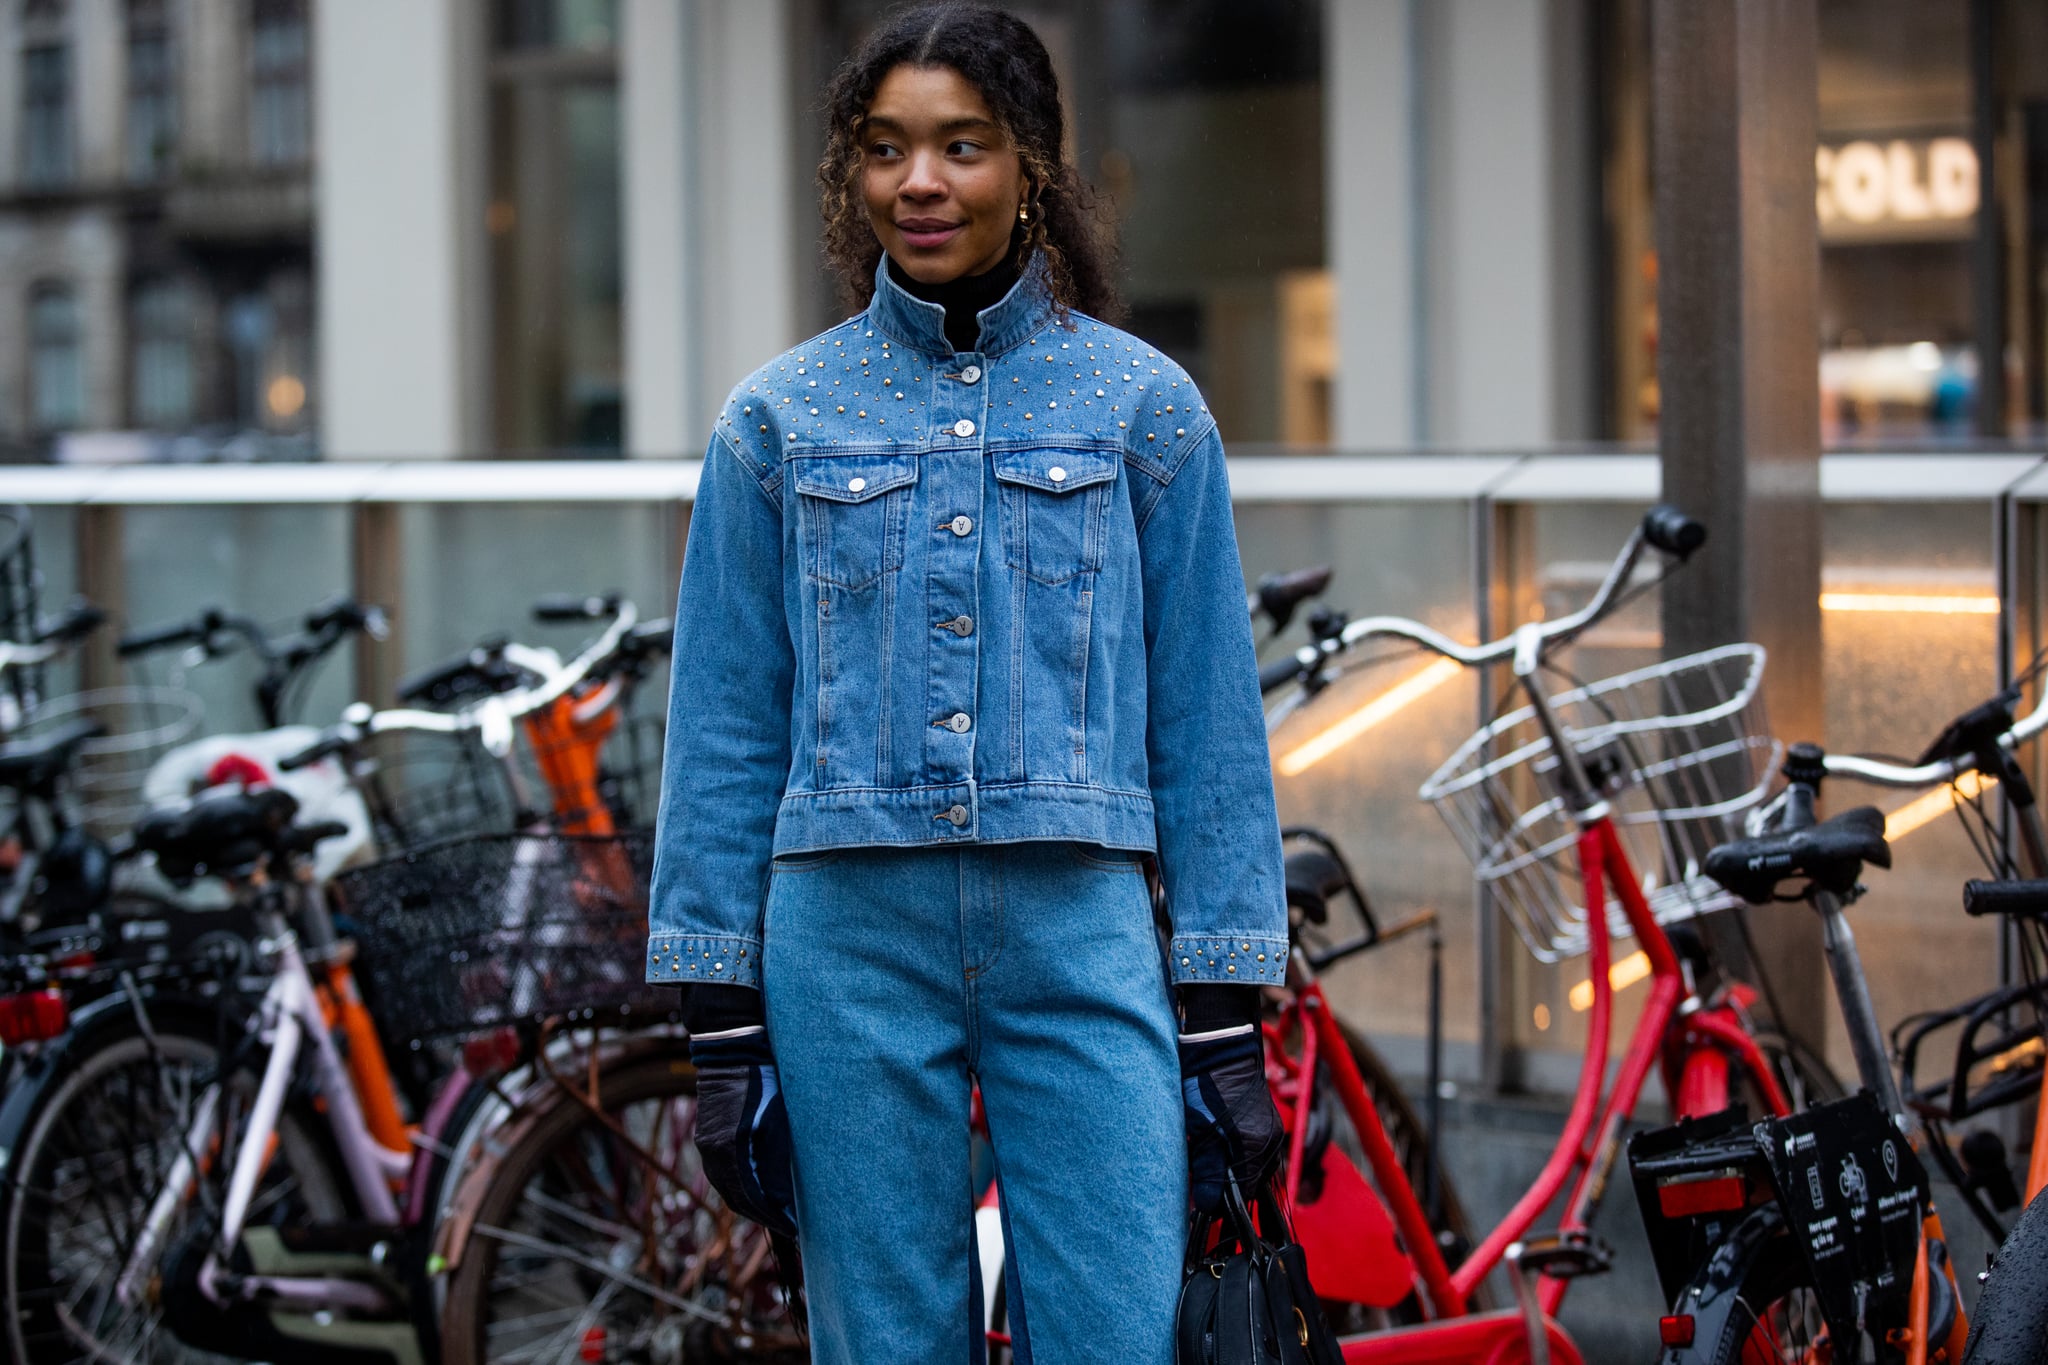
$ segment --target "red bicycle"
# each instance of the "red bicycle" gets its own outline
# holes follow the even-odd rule
[[[1471,668],[1507,662],[1527,703],[1474,734],[1422,787],[1444,816],[1473,860],[1486,903],[1504,915],[1539,961],[1586,957],[1592,986],[1586,1049],[1565,1128],[1536,1180],[1505,1217],[1460,1259],[1446,1252],[1405,1163],[1388,1137],[1317,971],[1349,947],[1319,941],[1325,927],[1298,912],[1288,987],[1266,1025],[1269,1077],[1293,1145],[1286,1192],[1319,1294],[1339,1305],[1364,1305],[1403,1325],[1346,1336],[1343,1354],[1354,1365],[1579,1365],[1583,1356],[1555,1319],[1573,1278],[1607,1270],[1614,1255],[1589,1226],[1622,1151],[1623,1131],[1655,1067],[1678,1116],[1718,1113],[1738,1094],[1781,1116],[1799,1092],[1840,1093],[1819,1061],[1759,1026],[1756,987],[1724,977],[1689,921],[1737,903],[1698,871],[1706,855],[1764,795],[1778,758],[1757,698],[1764,652],[1754,645],[1732,645],[1552,694],[1545,685],[1553,656],[1681,564],[1704,540],[1705,528],[1669,507],[1655,507],[1629,537],[1590,603],[1571,616],[1524,625],[1502,640],[1466,647],[1419,622],[1386,616],[1360,620],[1261,670],[1266,692],[1299,684],[1303,693],[1274,709],[1275,722],[1323,687],[1371,640],[1400,640]],[[1631,935],[1647,961],[1648,995],[1608,1084],[1614,943]],[[1482,1307],[1481,1283],[1504,1265],[1517,1303],[1496,1312]],[[1349,1130],[1346,1141],[1318,1140],[1317,1127],[1333,1107]],[[1646,551],[1656,551],[1661,571],[1633,582]],[[1562,1195],[1561,1214],[1550,1232],[1531,1232]]]

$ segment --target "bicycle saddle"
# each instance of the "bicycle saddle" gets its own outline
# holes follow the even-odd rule
[[[0,744],[0,785],[23,791],[32,791],[47,785],[70,767],[80,744],[105,733],[105,727],[96,720],[80,718],[65,723],[46,736]]]
[[[1716,882],[1753,905],[1776,900],[1779,886],[1800,879],[1829,892],[1844,894],[1852,890],[1865,863],[1888,869],[1892,857],[1884,836],[1884,816],[1875,807],[1858,807],[1804,829],[1770,834],[1718,846],[1707,855],[1704,872]]]
[[[1284,863],[1286,904],[1300,911],[1307,921],[1319,925],[1328,922],[1328,898],[1345,890],[1350,881],[1343,868],[1330,854],[1319,848],[1301,848],[1287,854]]]
[[[249,872],[280,844],[298,810],[298,801],[279,787],[247,791],[219,787],[201,793],[186,805],[145,814],[134,831],[135,848],[155,855],[159,871],[175,884],[186,884],[200,875],[218,875],[231,878]]]

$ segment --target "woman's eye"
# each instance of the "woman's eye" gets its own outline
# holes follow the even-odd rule
[[[897,149],[891,144],[884,142],[870,143],[866,151],[869,156],[881,159],[885,159],[898,155]]]
[[[965,156],[974,154],[982,150],[981,144],[963,140],[956,140],[948,145],[948,155]]]

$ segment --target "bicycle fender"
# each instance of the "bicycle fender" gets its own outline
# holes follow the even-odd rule
[[[11,1157],[33,1121],[45,1094],[82,1058],[91,1054],[112,1032],[136,1030],[135,1005],[125,992],[98,997],[71,1015],[67,1032],[38,1048],[9,1081],[4,1099],[0,1099],[0,1186],[11,1181]],[[152,1027],[211,1032],[222,1027],[221,1003],[201,996],[169,993],[150,996],[143,1007]],[[246,1036],[241,1021],[230,1014],[225,1023],[223,1038],[231,1046]]]
[[[1747,1330],[1748,1320],[1741,1293],[1751,1271],[1774,1241],[1786,1234],[1785,1217],[1774,1202],[1752,1210],[1725,1235],[1689,1283],[1679,1293],[1669,1310],[1673,1316],[1690,1315],[1695,1327],[1690,1345],[1665,1348],[1658,1365],[1695,1365],[1699,1362],[1732,1358],[1727,1352],[1732,1334]]]

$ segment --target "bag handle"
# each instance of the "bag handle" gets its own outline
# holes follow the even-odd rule
[[[1262,1262],[1275,1254],[1278,1248],[1292,1240],[1291,1229],[1270,1181],[1259,1184],[1247,1199],[1233,1172],[1226,1172],[1223,1212],[1209,1216],[1198,1212],[1192,1218],[1184,1269],[1190,1274],[1200,1265],[1207,1251],[1211,1234],[1220,1231],[1223,1237]],[[1258,1222],[1253,1221],[1252,1209],[1258,1209]]]

